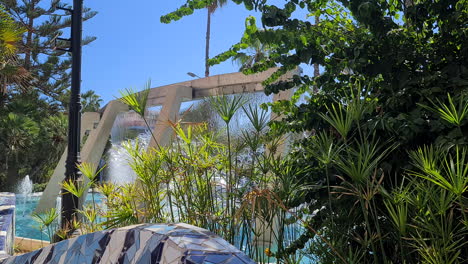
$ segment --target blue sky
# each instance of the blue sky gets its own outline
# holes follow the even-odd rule
[[[204,76],[204,60],[206,21],[206,10],[198,10],[192,15],[170,24],[160,24],[160,16],[174,10],[186,1],[182,0],[159,1],[151,0],[129,1],[116,0],[112,1],[94,1],[84,0],[85,5],[99,12],[97,16],[83,24],[84,35],[96,36],[98,40],[83,48],[82,85],[82,91],[92,89],[103,98],[105,104],[119,95],[119,90],[131,87],[135,89],[141,89],[149,78],[153,87],[179,82],[191,79],[186,73],[193,72],[200,76]],[[212,19],[211,56],[216,55],[226,50],[233,44],[240,40],[244,30],[244,21],[248,15],[258,15],[248,11],[243,7],[230,2],[227,6],[217,11]],[[229,61],[211,68],[211,75],[237,71],[238,67]]]

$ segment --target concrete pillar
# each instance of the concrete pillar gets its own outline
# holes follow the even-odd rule
[[[288,150],[289,144],[288,139],[289,139],[288,135],[285,135],[281,141],[280,141],[275,153],[275,157],[286,154]],[[273,96],[273,102],[277,102],[281,100],[290,100],[292,96],[294,91],[293,90],[295,89],[290,89],[288,90],[279,92]],[[282,120],[284,116],[276,114],[277,113],[272,112],[270,115],[270,121],[278,121]],[[266,152],[268,155],[271,151],[271,149],[267,147]]]
[[[190,87],[178,85],[179,86],[173,86],[167,87],[165,92],[166,94],[162,108],[153,131],[154,138],[151,139],[148,149],[157,148],[158,144],[161,146],[165,146],[170,143],[171,137],[173,133],[171,126],[168,121],[175,122],[178,116],[181,104],[183,101],[192,99],[192,88]]]
[[[255,231],[256,234],[255,239],[258,245],[265,247],[270,247],[275,241],[277,237],[279,228],[279,221],[278,216],[273,216],[272,223],[267,223],[262,219],[256,218]],[[274,152],[275,157],[283,156],[287,153],[289,145],[288,138],[285,134],[283,141],[278,145],[275,154]],[[288,90],[279,92],[279,93],[274,95],[273,102],[276,102],[280,100],[290,100],[293,94],[293,88]],[[271,121],[277,121],[282,120],[283,116],[272,112],[270,118]],[[266,152],[268,153],[271,151],[267,147]]]
[[[128,106],[117,100],[109,102],[104,112],[100,122],[96,129],[91,132],[86,142],[81,151],[81,156],[82,162],[90,163],[93,164],[98,165],[101,159],[106,145],[109,139],[110,134],[114,123],[117,116],[120,112],[125,112],[129,110]],[[80,199],[80,204],[83,205],[87,195],[87,191]],[[83,177],[84,184],[87,184],[89,180],[85,177]]]
[[[97,164],[101,158],[106,145],[114,122],[119,112],[128,111],[128,106],[116,100],[113,100],[107,106],[99,122],[99,113],[84,113],[82,116],[82,124],[81,137],[88,133],[89,134],[80,154],[82,162],[87,162]],[[56,205],[56,200],[61,190],[61,184],[65,178],[65,162],[67,153],[66,149],[57,166],[51,179],[42,195],[35,212],[41,213],[45,212]],[[86,194],[81,198],[84,201]],[[97,121],[98,123],[96,128]]]
[[[56,207],[56,199],[60,192],[61,188],[61,184],[65,178],[65,163],[67,155],[67,148],[66,148],[60,159],[55,169],[53,174],[46,187],[36,208],[36,212],[40,213],[44,213],[51,208]],[[96,112],[87,112],[82,114],[81,121],[81,140],[83,140],[84,136],[89,134],[95,127],[95,124],[99,122],[100,114]]]

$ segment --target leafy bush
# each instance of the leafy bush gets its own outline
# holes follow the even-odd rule
[[[261,24],[259,28],[254,17],[247,18],[245,33],[237,44],[210,61],[215,64],[237,56],[249,48],[249,44],[258,41],[269,48],[268,55],[243,72],[249,75],[278,65],[280,69],[264,82],[267,93],[274,93],[294,87],[298,88],[293,100],[272,104],[273,110],[288,117],[271,125],[277,133],[306,133],[311,136],[297,141],[291,155],[296,167],[304,168],[306,172],[293,175],[295,181],[315,187],[296,196],[288,206],[293,207],[306,204],[308,211],[316,214],[307,222],[331,242],[337,253],[326,243],[321,243],[316,234],[306,232],[281,254],[284,258],[309,245],[320,263],[466,263],[466,223],[464,219],[466,200],[464,185],[466,175],[449,172],[448,167],[460,170],[464,161],[463,154],[467,144],[466,93],[468,86],[467,18],[467,1],[366,1],[358,0],[340,1],[285,1],[282,7],[275,1],[233,0],[250,10],[255,9],[261,13]],[[177,20],[207,5],[203,0],[190,0],[175,11],[160,18],[165,23]],[[300,65],[314,66],[322,70],[322,74],[311,76],[297,76],[290,82],[275,82],[282,74]],[[417,166],[421,157],[417,155],[437,157],[431,174]],[[305,103],[296,103],[303,93],[306,97]],[[412,198],[400,198],[410,191]],[[422,154],[409,154],[420,149]],[[337,252],[346,259],[339,258]]]
[[[36,183],[34,184],[33,185],[33,192],[43,192],[45,189],[47,185],[47,183],[42,183],[38,184]]]

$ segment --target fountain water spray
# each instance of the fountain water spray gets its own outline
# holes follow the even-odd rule
[[[29,197],[32,193],[33,188],[33,184],[31,180],[30,179],[29,175],[26,175],[20,182],[17,187],[17,193],[20,194],[24,195],[25,197],[27,196]]]
[[[33,188],[33,184],[31,180],[30,179],[29,175],[26,175],[19,183],[17,187],[17,193],[21,195],[22,196],[22,200],[23,206],[29,201],[32,194]],[[26,210],[23,213],[23,217],[26,212],[27,214]]]
[[[127,112],[125,113],[120,113],[117,117],[111,132],[111,147],[107,153],[107,166],[104,172],[103,180],[109,182],[119,185],[135,182],[136,176],[129,164],[130,157],[123,144],[128,143],[133,146],[139,144],[142,149],[147,149],[151,138],[151,135],[143,121],[135,112]],[[158,114],[154,112],[149,114],[148,118],[150,126],[154,126]]]

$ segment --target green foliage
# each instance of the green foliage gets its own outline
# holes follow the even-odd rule
[[[68,192],[69,193],[77,197],[81,197],[86,193],[88,192],[90,185],[91,184],[83,184],[83,182],[76,182],[76,183],[72,180],[67,180],[62,183],[62,188]]]
[[[35,184],[33,185],[33,189],[32,191],[33,193],[38,192],[43,192],[45,189],[47,185],[47,183],[42,183],[40,184]]]
[[[87,112],[97,112],[100,110],[100,106],[103,100],[101,99],[99,95],[95,94],[96,93],[92,90],[88,90],[88,91],[82,94],[81,93],[82,105],[82,113]]]
[[[10,112],[6,117],[6,118],[2,120],[1,127],[8,132],[7,136],[2,139],[2,143],[8,146],[9,152],[17,154],[19,149],[28,147],[37,137],[39,132],[39,128],[35,122],[31,119],[26,116],[21,116]]]
[[[240,66],[239,71],[244,71],[248,72],[254,65],[259,63],[263,61],[268,57],[269,47],[262,44],[258,39],[252,42],[254,43],[250,43],[248,48],[244,52],[240,52],[236,54],[233,58],[233,62]]]
[[[64,227],[58,228],[54,231],[54,235],[58,236],[61,239],[68,239],[74,232],[78,230],[82,233],[90,233],[102,230],[105,226],[101,218],[104,214],[104,209],[101,205],[97,205],[95,198],[95,190],[97,182],[97,177],[101,171],[106,167],[104,166],[97,170],[97,165],[84,162],[76,166],[88,181],[84,179],[80,179],[76,181],[72,180],[65,180],[62,184],[62,189],[81,199],[85,193],[86,195],[90,189],[93,188],[92,195],[92,204],[84,204],[82,209],[77,209],[78,217],[81,220],[74,219]],[[108,184],[102,186],[102,192],[109,195],[109,190],[114,191],[116,189],[110,189]],[[107,223],[106,223],[107,227],[111,226]]]
[[[210,99],[211,104],[218,114],[226,124],[227,126],[230,123],[234,115],[245,103],[243,100],[242,96],[236,97],[230,97],[223,95],[219,96],[215,96]]]
[[[24,175],[29,175],[34,183],[42,183],[47,181],[56,165],[65,148],[67,129],[67,117],[51,108],[50,104],[44,100],[39,98],[36,90],[9,96],[0,109],[0,170],[6,177],[0,184],[0,189],[5,190],[15,185],[19,177],[24,177]],[[46,153],[47,155],[39,155],[36,153]]]
[[[180,121],[171,124],[176,138],[170,145],[145,151],[138,143],[125,145],[130,157],[130,165],[137,177],[137,183],[121,186],[106,184],[98,187],[107,198],[106,206],[109,210],[102,216],[107,220],[101,225],[106,228],[146,222],[182,222],[202,227],[215,232],[239,248],[244,248],[250,256],[263,264],[274,260],[273,253],[265,255],[259,241],[255,241],[255,234],[271,236],[272,242],[268,247],[278,244],[278,251],[283,250],[289,241],[295,239],[297,235],[296,227],[288,227],[292,222],[290,218],[299,212],[285,204],[290,202],[293,193],[304,193],[306,187],[295,183],[292,176],[303,169],[292,166],[293,162],[288,159],[275,158],[274,152],[267,153],[263,151],[270,142],[266,134],[267,112],[251,104],[246,106],[243,97],[221,97],[208,99],[226,126],[227,141],[205,123]],[[242,128],[241,138],[230,135],[230,123],[242,107],[253,127],[249,130]],[[276,231],[270,223],[274,218],[281,222],[281,229]],[[249,135],[249,144],[237,144],[237,140],[241,141]],[[266,227],[260,228],[254,219],[259,219]],[[130,103],[138,100],[126,100]]]
[[[147,106],[147,103],[151,87],[151,82],[149,79],[143,90],[139,92],[133,91],[130,87],[123,91],[120,91],[121,97],[119,100],[120,101],[128,106],[130,110],[135,111],[144,121],[146,125],[152,136],[152,138],[159,148],[159,143],[156,138],[151,128],[145,115]]]
[[[77,166],[80,171],[82,174],[84,176],[89,180],[90,184],[95,184],[97,178],[100,173],[106,166],[102,166],[101,168],[97,169],[97,165],[91,163],[87,163],[86,162],[82,163]]]
[[[50,243],[53,243],[53,239],[56,229],[57,231],[58,225],[57,220],[59,216],[59,214],[56,209],[57,208],[52,208],[43,214],[33,213],[32,216],[35,221],[39,223],[41,232],[46,232],[47,236],[49,237]]]
[[[249,104],[248,107],[242,106],[242,108],[247,116],[250,122],[257,133],[259,133],[263,131],[267,128],[268,122],[268,118],[269,118],[268,114],[265,110],[261,109],[260,110],[256,107]]]
[[[0,61],[3,65],[4,68],[4,63],[6,63],[7,56],[14,55],[17,49],[17,43],[21,38],[22,30],[6,12],[3,5],[0,5]]]
[[[297,87],[295,100],[304,93],[307,98],[304,103],[280,102],[271,106],[273,110],[287,117],[273,124],[277,132],[291,132],[310,133],[313,137],[298,140],[291,154],[297,166],[310,168],[308,173],[294,175],[295,180],[317,187],[296,197],[298,201],[307,201],[310,212],[319,211],[309,223],[328,237],[349,263],[463,263],[467,259],[466,242],[465,192],[465,149],[467,144],[466,93],[468,86],[468,73],[467,30],[468,16],[466,0],[446,1],[332,1],[290,0],[281,5],[274,1],[234,0],[238,4],[243,3],[248,10],[255,9],[261,13],[261,25],[257,26],[254,18],[247,17],[245,35],[227,51],[213,58],[209,63],[216,64],[242,54],[256,41],[270,48],[266,58],[255,63],[246,73],[257,73],[277,65],[281,68],[264,82],[267,94]],[[315,64],[322,66],[323,74],[319,76],[296,76],[290,81],[274,82],[286,72],[300,65],[311,66]],[[192,13],[194,9],[204,8],[208,3],[201,1],[188,1],[181,9],[162,17],[162,21],[170,22]],[[337,254],[330,254],[329,247],[315,246],[311,248],[320,263],[337,263]],[[292,254],[310,241],[318,241],[313,233],[305,233],[284,251],[284,255]],[[319,23],[310,21],[310,17],[320,17]],[[307,12],[309,17],[303,18],[302,12]],[[409,183],[414,191],[406,189]]]
[[[40,0],[28,1],[12,1],[4,0],[0,2],[15,21],[22,24],[25,28],[25,32],[19,45],[18,53],[21,57],[21,66],[34,77],[32,84],[28,85],[37,89],[47,96],[59,100],[70,86],[71,70],[71,57],[69,53],[55,49],[55,39],[62,36],[71,27],[71,18],[60,13],[59,7],[72,8],[68,5],[59,0],[47,1]],[[96,12],[92,11],[88,8],[84,8],[84,13],[83,20],[87,21],[96,15]],[[85,37],[82,45],[86,45],[95,40],[95,37]],[[63,43],[58,41],[57,46],[63,48],[68,48],[69,43]]]
[[[415,163],[415,167],[423,173],[417,172],[412,173],[413,176],[419,177],[432,182],[440,187],[449,191],[459,197],[463,196],[468,188],[468,170],[467,149],[456,146],[454,148],[454,154],[439,150],[435,150],[431,147],[427,148],[420,148],[416,151],[409,153]]]
[[[3,95],[7,93],[7,89],[9,85],[16,85],[20,88],[24,89],[28,81],[30,80],[29,75],[23,68],[19,66],[18,59],[16,53],[24,31],[10,16],[5,10],[4,6],[0,2],[0,84],[1,82],[0,93]]]
[[[422,105],[424,107],[434,112],[439,114],[441,118],[448,122],[457,126],[461,126],[463,121],[465,117],[468,113],[468,104],[466,100],[463,95],[459,98],[458,106],[454,103],[450,94],[447,94],[448,100],[448,105],[443,103],[437,98],[438,105],[432,103],[435,108]]]
[[[71,21],[70,17],[60,13],[58,6],[69,7],[58,1],[27,0],[29,1],[0,1],[0,121],[1,125],[0,130],[0,190],[11,190],[16,183],[18,178],[28,174],[34,183],[44,183],[49,179],[66,145],[67,119],[64,109],[68,104],[67,90],[70,86],[70,75],[71,59],[69,53],[55,49],[55,40],[70,29]],[[99,106],[99,100],[95,95],[89,94],[89,100],[85,100],[85,110],[96,110]],[[85,8],[84,21],[92,18],[96,13]],[[85,38],[83,45],[87,44],[95,38]],[[58,42],[58,46],[63,47],[62,43]]]
[[[352,115],[347,112],[347,115],[343,114],[343,108],[342,104],[338,104],[338,105],[337,109],[334,104],[329,109],[327,105],[328,115],[328,116],[320,112],[320,116],[327,122],[337,130],[344,139],[346,139],[349,132],[350,131],[353,124],[353,119]]]
[[[138,114],[143,117],[145,116],[146,106],[151,86],[151,82],[149,80],[142,91],[138,92],[135,91],[128,87],[125,91],[121,91],[121,97],[119,100],[123,103],[129,106],[130,109],[134,111]]]

